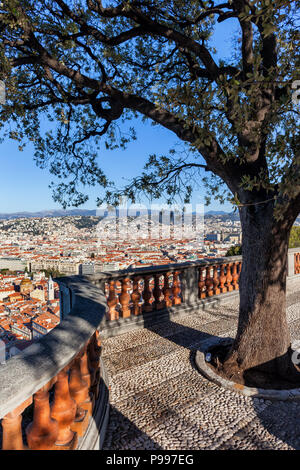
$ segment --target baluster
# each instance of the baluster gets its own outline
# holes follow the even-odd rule
[[[139,285],[140,277],[134,277],[133,280],[133,291],[131,295],[132,304],[132,311],[134,315],[139,315],[141,312],[141,304],[140,306],[141,299],[141,295],[139,289]]]
[[[172,291],[169,286],[170,278],[170,273],[168,272],[164,274],[164,284],[163,291],[165,303],[165,306],[168,308],[172,306],[172,298],[171,300]]]
[[[299,253],[295,253],[294,256],[294,272],[295,274],[299,274],[300,272],[300,255]]]
[[[87,348],[86,346],[80,355],[80,365],[81,377],[84,382],[86,382],[89,392],[90,392],[90,389],[92,380],[88,365],[88,361]],[[93,402],[90,397],[89,393],[86,401],[82,402],[81,405],[82,408],[88,411],[89,415],[91,415],[92,414]]]
[[[204,266],[203,268],[202,266],[199,271],[199,280],[198,284],[199,290],[199,297],[200,299],[204,299],[206,297],[205,284],[205,280],[203,274],[205,270]]]
[[[54,401],[51,407],[51,417],[58,422],[58,436],[55,445],[64,450],[68,449],[70,450],[76,447],[78,438],[76,433],[71,430],[71,425],[72,425],[76,415],[77,406],[75,401],[71,398],[69,388],[67,369],[63,369],[57,376],[57,381],[55,385]]]
[[[208,297],[213,296],[213,280],[211,277],[211,266],[208,266],[206,269],[206,276],[205,280],[206,292]]]
[[[100,333],[97,329],[94,334],[95,338],[96,345],[101,349],[101,340]]]
[[[146,275],[144,279],[144,288],[143,295],[144,303],[142,309],[143,307],[143,311],[147,312],[151,312],[153,309],[152,303],[151,302],[153,298],[152,293],[152,291],[150,285],[150,281],[152,278],[152,276],[150,275]]]
[[[172,290],[173,298],[173,305],[177,305],[181,304],[181,300],[180,293],[181,291],[179,277],[180,272],[179,271],[175,271],[173,274],[173,286]]]
[[[230,263],[226,265],[226,285],[228,292],[232,291],[233,290],[232,281],[231,268],[232,264]]]
[[[52,381],[34,394],[34,406],[33,421],[26,427],[26,433],[28,445],[31,450],[52,450],[58,438],[59,426],[57,421],[51,418],[50,414],[49,391],[53,384]]]
[[[88,361],[91,377],[91,385],[90,390],[96,399],[98,396],[99,389],[100,367],[100,358],[101,348],[98,344],[96,334],[94,334],[91,339],[88,346]]]
[[[155,301],[154,303],[156,311],[157,310],[163,309],[165,305],[164,298],[160,283],[161,279],[161,274],[156,274],[154,275],[155,283],[153,293]]]
[[[232,276],[232,280],[233,290],[237,290],[239,288],[238,281],[239,275],[238,277],[237,268],[237,263],[233,263]]]
[[[32,397],[31,397],[13,411],[5,415],[2,420],[2,429],[3,433],[2,440],[2,450],[25,450],[26,448],[23,443],[22,432],[22,414],[25,409],[32,403]]]
[[[220,268],[220,275],[219,279],[220,283],[220,289],[221,293],[226,293],[227,291],[227,287],[225,285],[226,280],[226,276],[224,272],[225,268],[225,264],[222,264]]]
[[[129,306],[130,300],[130,295],[128,291],[129,291],[131,287],[130,283],[130,279],[127,277],[121,281],[122,285],[122,288],[121,293],[119,299],[121,306],[121,317],[126,318],[130,317],[130,310]]]
[[[220,294],[219,283],[218,267],[219,266],[215,265],[213,267],[213,294],[216,295]]]
[[[238,283],[239,281],[239,280],[242,268],[242,261],[241,261],[239,262],[238,263]]]
[[[89,399],[89,391],[87,383],[83,379],[81,375],[81,358],[79,354],[73,362],[71,367],[69,387],[71,397],[76,403],[76,413],[74,421],[70,426],[72,431],[76,432],[80,437],[84,434],[87,428],[88,424],[89,415],[87,410],[81,407],[81,404],[85,402]]]
[[[107,316],[108,320],[117,320],[119,317],[119,313],[116,309],[116,305],[118,304],[118,298],[116,294],[115,284],[115,280],[110,280],[109,283],[109,295],[107,300],[107,304],[109,309],[107,313]]]

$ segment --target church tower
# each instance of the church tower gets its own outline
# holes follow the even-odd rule
[[[48,300],[54,300],[54,283],[52,279],[51,274],[48,281]]]

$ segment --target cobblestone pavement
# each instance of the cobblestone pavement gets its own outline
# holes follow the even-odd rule
[[[148,450],[247,449],[274,449],[283,450],[300,449],[300,402],[273,402],[261,399],[249,398],[219,387],[201,376],[194,366],[194,356],[201,343],[212,335],[222,337],[235,336],[237,321],[238,297],[229,304],[194,312],[178,319],[158,324],[150,328],[127,333],[104,341],[103,356],[108,371],[111,388],[111,409],[104,449],[119,450]],[[300,281],[288,287],[287,312],[293,341],[300,338]]]

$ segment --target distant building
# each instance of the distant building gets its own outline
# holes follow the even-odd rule
[[[54,283],[51,276],[50,277],[48,281],[47,287],[48,293],[48,300],[54,300]]]
[[[40,300],[42,302],[46,301],[45,300],[45,295],[44,290],[39,288],[35,288],[30,294],[30,298]]]
[[[28,262],[24,260],[19,258],[13,257],[2,257],[4,258],[0,258],[0,269],[8,269],[11,271],[24,271],[27,266],[28,269]]]
[[[95,273],[95,264],[93,263],[81,263],[79,267],[79,274],[82,275],[90,275]]]
[[[209,233],[205,235],[205,239],[208,241],[221,241],[221,234],[219,233]]]
[[[21,281],[20,286],[20,293],[25,295],[29,295],[34,289],[34,287],[31,281],[28,277],[26,277]]]
[[[56,315],[48,313],[44,313],[44,314],[39,315],[39,317],[32,321],[32,336],[34,340],[39,338],[43,336],[49,332],[59,324],[59,319]]]

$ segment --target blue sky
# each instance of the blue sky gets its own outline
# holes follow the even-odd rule
[[[48,186],[53,178],[47,169],[42,170],[37,168],[33,160],[33,147],[28,144],[21,153],[18,149],[18,145],[13,141],[8,141],[0,145],[1,164],[0,183],[1,192],[0,207],[0,212],[33,211],[61,208],[59,204],[54,202],[51,195],[51,191]],[[126,179],[138,175],[141,171],[148,157],[152,153],[161,154],[168,151],[179,140],[173,133],[158,126],[152,126],[148,123],[142,123],[139,118],[135,124],[137,135],[137,141],[130,143],[126,150],[101,151],[99,157],[99,161],[104,172],[119,185],[124,185]],[[213,40],[213,44],[218,50],[217,56],[223,56],[229,54],[232,30],[236,28],[232,21],[226,21],[219,26]],[[96,209],[95,199],[100,195],[96,188],[85,188],[90,200],[79,208]],[[206,210],[232,210],[231,204],[221,205],[215,201]],[[205,190],[194,192],[193,203],[203,203]],[[133,126],[133,121],[129,124]]]

